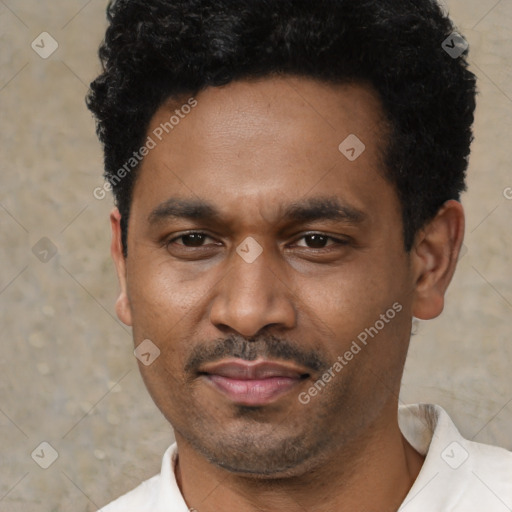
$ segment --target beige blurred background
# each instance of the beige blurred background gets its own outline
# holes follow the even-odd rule
[[[112,206],[110,197],[100,201],[93,197],[94,188],[102,185],[102,155],[84,99],[88,85],[98,72],[97,48],[105,31],[105,0],[0,0],[0,114],[1,118],[0,265],[0,511],[5,512],[93,511],[159,471],[161,455],[172,439],[171,430],[148,396],[138,372],[129,329],[119,323],[113,310],[118,285],[110,258],[108,214]],[[446,310],[439,319],[420,324],[412,342],[401,395],[402,402],[435,402],[447,408],[465,437],[512,449],[512,384],[510,366],[512,359],[512,220],[511,136],[512,132],[512,0],[451,0],[446,3],[456,24],[471,44],[471,67],[479,78],[479,98],[468,191],[463,200],[467,214],[466,252],[463,256],[448,295]],[[48,442],[59,456],[47,470],[39,466],[51,461],[53,452],[41,442]],[[57,42],[59,48],[46,59],[37,54],[50,51]]]

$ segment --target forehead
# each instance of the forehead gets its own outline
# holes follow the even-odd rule
[[[188,101],[167,103],[160,107],[151,120],[147,135],[154,140],[155,146],[143,160],[134,191],[134,207],[144,206],[148,217],[156,206],[171,198],[206,200],[227,215],[236,209],[238,217],[244,210],[249,218],[256,210],[271,213],[284,210],[279,205],[294,203],[309,196],[338,196],[343,204],[356,210],[363,210],[381,192],[381,203],[391,191],[383,177],[382,150],[386,140],[384,117],[379,99],[372,89],[361,84],[331,85],[308,79],[288,77],[236,82],[223,87],[207,88],[193,99],[198,103],[192,108],[180,108]]]

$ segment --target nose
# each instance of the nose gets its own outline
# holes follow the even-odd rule
[[[231,329],[246,337],[254,336],[261,330],[271,326],[284,329],[290,329],[294,327],[296,320],[296,311],[293,304],[293,293],[284,273],[279,270],[279,264],[272,264],[271,260],[273,256],[270,250],[264,250],[256,260],[250,263],[243,259],[238,253],[234,252],[230,258],[228,271],[223,279],[218,283],[213,295],[213,301],[210,312],[210,321],[218,328],[222,330]]]

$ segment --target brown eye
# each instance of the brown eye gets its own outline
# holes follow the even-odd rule
[[[181,245],[187,247],[202,247],[205,240],[211,237],[203,233],[195,232],[191,233],[184,234],[169,241],[169,245],[174,243],[177,245]],[[184,243],[175,243],[180,240]]]
[[[307,241],[306,243],[306,247],[314,249],[322,249],[326,247],[329,240],[336,242],[328,245],[346,245],[348,242],[341,240],[325,235],[321,234],[309,234],[304,236],[299,240],[303,240]],[[304,247],[304,245],[299,245],[300,247]]]
[[[309,240],[309,246],[312,248],[324,248],[327,243],[328,239],[330,238],[322,235],[309,235],[304,237],[305,241]]]

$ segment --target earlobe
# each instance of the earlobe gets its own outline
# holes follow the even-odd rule
[[[126,261],[123,251],[121,231],[121,214],[116,207],[111,213],[110,218],[112,235],[111,248],[111,254],[115,264],[120,286],[120,292],[116,302],[116,312],[119,319],[126,325],[131,326],[132,322],[131,308],[127,292]]]
[[[433,219],[418,233],[412,253],[414,288],[413,315],[418,318],[424,320],[432,319],[440,315],[444,307],[444,296],[455,270],[464,235],[464,212],[461,204],[454,200],[449,200],[441,208]]]

